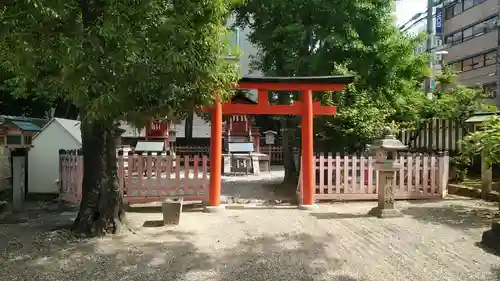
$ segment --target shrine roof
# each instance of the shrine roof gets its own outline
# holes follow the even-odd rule
[[[244,77],[240,79],[240,84],[241,82],[254,83],[270,83],[303,84],[342,84],[344,85],[352,83],[354,80],[354,76],[312,76],[310,77]]]

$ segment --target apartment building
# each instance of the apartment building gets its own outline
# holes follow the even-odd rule
[[[496,87],[497,75],[497,52],[499,41],[499,36],[497,27],[499,7],[499,0],[462,0],[458,1],[446,1],[444,8],[444,13],[443,34],[446,53],[443,58],[446,64],[450,66],[458,72],[458,82],[463,85],[468,86],[481,86],[483,89],[483,95],[484,99],[495,105],[500,106],[500,98],[497,94]]]

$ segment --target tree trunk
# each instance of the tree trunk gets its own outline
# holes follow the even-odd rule
[[[296,184],[298,177],[297,170],[294,163],[292,147],[290,145],[290,135],[288,129],[288,123],[286,117],[281,119],[280,120],[282,139],[282,145],[283,155],[284,167],[285,173],[283,183],[288,184]]]
[[[292,147],[290,145],[289,116],[284,116],[279,119],[282,139],[282,144],[284,167],[285,173],[283,183],[288,184],[295,185],[298,179],[297,170],[294,164],[292,151]],[[278,96],[278,104],[291,104],[291,96],[281,92]]]
[[[121,225],[125,218],[125,213],[122,207],[122,198],[117,179],[117,165],[115,141],[115,128],[112,122],[97,121],[91,122],[82,121],[81,124],[84,174],[83,180],[82,191],[83,197],[80,205],[80,209],[72,228],[74,232],[94,236],[100,236],[106,233],[118,233],[121,229]]]

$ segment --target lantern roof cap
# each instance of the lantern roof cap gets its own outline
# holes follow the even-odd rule
[[[371,146],[370,145],[370,149],[376,149],[381,148],[387,150],[395,151],[408,149],[409,148],[405,145],[394,136],[391,129],[392,128],[386,127],[383,129],[383,137],[384,138],[375,140]]]
[[[262,133],[265,134],[272,134],[276,135],[277,133],[277,132],[272,130],[268,130]]]

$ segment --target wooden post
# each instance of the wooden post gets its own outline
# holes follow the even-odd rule
[[[268,167],[268,171],[271,172],[272,155],[271,151],[272,153],[272,144],[270,144],[268,145],[269,149],[269,160]]]
[[[447,151],[446,151],[441,155],[439,157],[439,174],[440,178],[439,185],[441,197],[443,199],[447,196],[448,192],[447,190],[447,186],[449,175],[449,156]]]
[[[492,188],[492,170],[491,166],[486,163],[485,159],[486,151],[482,151],[481,154],[481,183],[482,199],[486,199],[489,193],[491,192]]]
[[[13,211],[17,212],[22,210],[24,205],[25,195],[25,156],[12,156],[12,177],[13,185],[12,183],[13,197]]]
[[[313,113],[312,90],[307,90],[302,92],[302,101],[303,105],[302,112],[302,143],[303,171],[302,175],[303,203],[302,208],[307,209],[311,209],[314,205],[315,181],[314,183],[313,142]]]
[[[214,212],[225,208],[220,206],[221,181],[222,155],[222,106],[220,101],[218,97],[214,104],[214,106],[211,112],[211,132],[210,155],[210,178],[209,199],[208,206],[204,207],[206,212]]]

